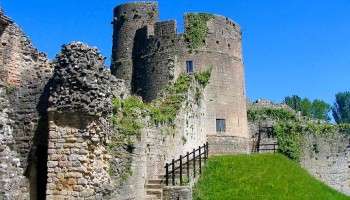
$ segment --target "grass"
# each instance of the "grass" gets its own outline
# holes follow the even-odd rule
[[[219,156],[210,158],[208,163],[204,169],[204,173],[194,188],[194,199],[208,200],[245,199],[254,200],[281,199],[286,200],[290,199],[301,200],[318,199],[316,200],[328,199],[326,200],[335,199],[350,199],[349,197],[334,190],[312,177],[308,172],[303,169],[296,163],[280,154],[255,154],[253,155],[241,155]]]

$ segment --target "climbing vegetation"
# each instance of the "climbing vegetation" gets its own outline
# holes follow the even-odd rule
[[[114,107],[112,121],[115,132],[114,133],[114,140],[121,142],[128,142],[127,139],[130,140],[131,136],[136,136],[140,134],[146,120],[142,121],[142,118],[146,116],[150,116],[150,124],[157,126],[167,123],[174,126],[175,119],[178,111],[182,106],[184,102],[187,98],[187,94],[192,85],[194,87],[195,80],[203,89],[209,82],[211,71],[211,67],[201,73],[195,73],[194,76],[184,73],[180,74],[177,80],[173,84],[169,84],[162,90],[163,98],[158,98],[150,103],[146,103],[142,102],[141,98],[137,96],[131,96],[125,99],[121,100],[117,98],[113,99]]]
[[[214,17],[212,14],[200,13],[190,13],[192,14],[188,14],[188,24],[185,30],[184,34],[186,38],[188,41],[188,47],[192,49],[195,49],[202,45],[209,31],[208,27],[207,26],[207,21]]]
[[[247,113],[249,121],[257,121],[261,120],[272,119],[276,121],[276,125],[272,126],[272,135],[277,137],[279,145],[279,151],[288,157],[296,161],[300,161],[300,157],[304,146],[305,135],[311,134],[325,138],[331,140],[334,136],[334,134],[338,132],[342,134],[350,134],[350,124],[344,124],[336,125],[328,123],[321,124],[306,122],[302,120],[293,112],[286,109],[280,108],[263,108],[259,109],[249,109]]]

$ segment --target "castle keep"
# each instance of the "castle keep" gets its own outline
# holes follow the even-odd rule
[[[185,34],[177,34],[177,24],[175,20],[158,22],[158,3],[141,2],[143,3],[128,3],[118,6],[114,10],[114,19],[112,23],[114,27],[111,72],[118,78],[124,79],[132,92],[141,95],[146,102],[155,99],[167,83],[175,81],[180,73],[186,73],[201,72],[212,67],[212,72],[210,82],[204,91],[205,111],[204,132],[209,135],[216,134],[218,129],[222,128],[220,134],[233,136],[248,137],[247,132],[246,103],[244,73],[242,54],[241,29],[238,24],[225,17],[210,14],[198,13],[188,13],[184,15],[185,27]],[[192,39],[200,39],[194,47],[190,37],[199,37]],[[197,32],[191,32],[191,28],[203,32],[203,37]],[[221,122],[225,127],[219,127]]]

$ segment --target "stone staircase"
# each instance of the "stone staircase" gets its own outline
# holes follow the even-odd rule
[[[150,179],[148,179],[145,187],[146,189],[146,200],[162,200],[163,198],[163,189],[166,185],[166,181],[165,174],[162,174]],[[179,168],[175,170],[175,185],[179,186],[181,184],[179,183],[180,177],[180,170]],[[184,180],[188,180],[187,173],[187,169],[183,168],[182,171],[182,176]],[[190,176],[192,180],[193,178],[193,161],[190,161]],[[168,180],[169,181],[168,185],[172,187],[172,180],[170,176]],[[197,168],[196,174],[197,172],[197,178],[199,175],[199,171]],[[199,162],[197,158],[196,160],[197,164]],[[188,184],[190,183],[185,183]]]
[[[202,146],[199,146],[198,150],[193,149],[191,153],[187,152],[186,156],[180,156],[178,160],[172,159],[172,163],[167,163],[165,167],[165,174],[160,174],[148,179],[145,186],[146,192],[146,200],[163,200],[163,190],[166,185],[166,176],[168,176],[168,186],[176,185],[174,186],[186,185],[193,186],[196,180],[200,175],[201,171],[201,167],[203,167],[206,162],[206,159],[208,159],[208,142]],[[174,171],[174,181],[172,177]],[[182,176],[182,185],[180,179]]]
[[[159,176],[151,179],[148,179],[146,185],[146,200],[161,200],[163,197],[163,188],[165,185],[166,180],[165,179],[165,175],[157,175]]]

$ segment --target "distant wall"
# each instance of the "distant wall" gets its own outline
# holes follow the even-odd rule
[[[350,136],[345,134],[334,134],[332,138],[328,138],[319,137],[312,135],[307,135],[305,139],[305,147],[302,153],[301,160],[301,166],[310,172],[314,176],[328,185],[337,190],[350,196],[350,151],[349,146]]]

